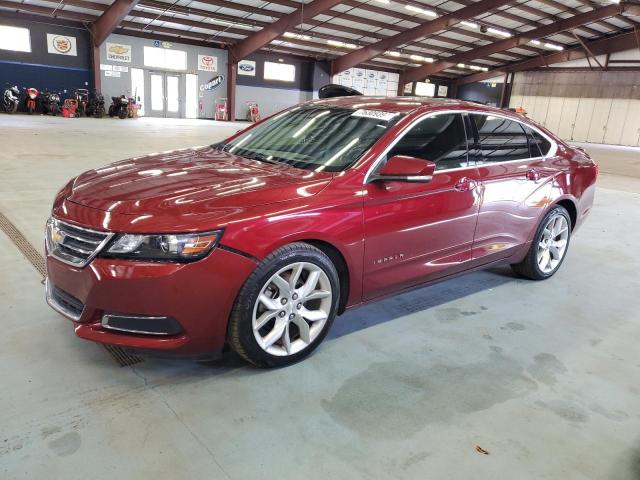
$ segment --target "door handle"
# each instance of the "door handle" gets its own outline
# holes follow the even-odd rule
[[[455,191],[464,192],[470,191],[476,188],[477,184],[475,181],[470,179],[466,177],[462,177],[454,186]]]
[[[540,174],[537,170],[533,169],[531,169],[526,172],[526,177],[527,179],[532,181],[536,181],[540,179]]]

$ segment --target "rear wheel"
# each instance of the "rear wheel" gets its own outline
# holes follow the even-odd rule
[[[331,260],[320,250],[306,243],[294,243],[281,248],[263,260],[245,283],[239,294],[230,317],[228,333],[229,344],[237,353],[250,362],[260,367],[276,367],[288,365],[306,357],[319,345],[326,335],[335,317],[340,294],[338,274]]]
[[[127,118],[128,113],[126,109],[122,108],[118,111],[118,116],[120,119],[124,119]]]
[[[569,245],[571,233],[571,220],[569,214],[565,208],[558,205],[546,214],[539,226],[528,253],[524,260],[518,264],[512,265],[513,271],[525,277],[536,280],[541,280],[551,277],[558,270],[565,258]]]

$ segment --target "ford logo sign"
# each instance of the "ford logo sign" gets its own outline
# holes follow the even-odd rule
[[[249,64],[240,64],[239,67],[239,69],[243,71],[248,72],[254,71],[255,67],[253,65]]]

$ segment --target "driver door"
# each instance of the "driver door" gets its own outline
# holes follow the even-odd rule
[[[436,170],[430,183],[411,183],[396,181],[373,181],[365,185],[364,214],[365,238],[363,296],[367,300],[463,270],[470,260],[480,198],[477,168],[468,164],[468,143],[463,115],[455,113],[429,114],[417,122],[391,149],[374,173],[380,169],[386,160],[395,155],[405,155],[433,161],[436,165]]]

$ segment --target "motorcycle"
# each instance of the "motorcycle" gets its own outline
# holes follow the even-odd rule
[[[74,92],[73,97],[77,102],[77,116],[81,117],[86,115],[87,106],[89,102],[89,91],[86,89],[76,89]]]
[[[129,109],[129,101],[126,96],[122,95],[118,97],[116,96],[112,97],[112,103],[109,107],[108,113],[111,118],[116,116],[122,119],[127,118]]]
[[[97,118],[102,118],[105,113],[105,104],[103,95],[96,90],[90,98],[87,106],[86,115],[91,116]]]
[[[54,116],[57,116],[60,110],[60,97],[58,93],[52,92],[47,91],[42,94],[41,100],[43,111],[43,113],[47,114],[49,113]]]
[[[26,89],[26,108],[28,113],[31,114],[36,111],[38,98],[40,96],[40,92],[35,88],[31,87]]]
[[[4,92],[2,105],[3,109],[6,113],[16,113],[20,100],[20,92],[17,86],[12,86],[8,85]]]

